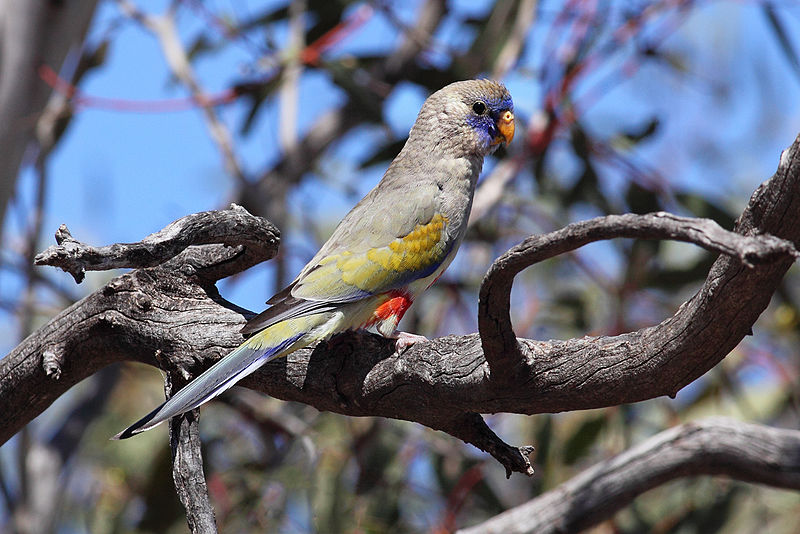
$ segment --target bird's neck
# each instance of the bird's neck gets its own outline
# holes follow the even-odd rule
[[[466,153],[457,154],[451,151],[437,150],[436,146],[428,146],[423,150],[417,150],[408,142],[392,163],[393,170],[406,173],[423,174],[429,176],[447,176],[451,178],[462,178],[473,188],[482,169],[484,159],[482,155]]]

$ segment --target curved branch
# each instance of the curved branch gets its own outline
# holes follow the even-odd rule
[[[587,469],[570,480],[526,503],[506,511],[478,525],[458,531],[462,534],[489,534],[493,533],[516,534],[531,533],[544,534],[582,531],[608,518],[646,491],[677,478],[701,475],[722,475],[738,480],[800,490],[800,431],[773,428],[721,418],[685,424],[664,431],[617,456]]]
[[[268,364],[241,384],[281,399],[299,401],[320,409],[355,416],[380,416],[415,421],[452,434],[489,452],[509,470],[529,473],[524,447],[515,451],[487,429],[461,424],[477,420],[469,414],[504,412],[530,414],[603,407],[673,394],[721,361],[750,330],[795,258],[788,251],[777,259],[748,267],[726,254],[716,261],[703,288],[671,317],[659,325],[623,335],[555,341],[518,340],[519,361],[506,376],[489,367],[479,335],[451,336],[420,343],[399,354],[391,341],[367,334],[349,333]],[[173,262],[121,275],[50,321],[0,361],[0,405],[5,408],[0,444],[30,421],[72,385],[114,361],[138,361],[194,376],[243,341],[238,329],[251,314],[223,300],[213,287]],[[800,241],[800,137],[783,155],[777,174],[758,189],[737,225],[737,233],[750,236],[768,233],[796,244]],[[206,251],[209,246],[188,248],[184,253]],[[757,247],[775,240],[761,237]]]
[[[682,217],[664,212],[643,215],[629,214],[600,217],[571,224],[562,229],[547,234],[531,236],[499,257],[490,268],[481,286],[479,302],[479,328],[486,357],[493,371],[503,372],[517,363],[519,351],[510,316],[510,301],[512,284],[515,276],[529,266],[576,249],[595,241],[619,238],[674,240],[694,243],[708,250],[728,255],[750,268],[782,258],[797,258],[798,254],[791,242],[768,235],[747,236],[725,230],[712,220]]]

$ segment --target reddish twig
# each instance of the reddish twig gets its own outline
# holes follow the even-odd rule
[[[435,533],[442,534],[454,532],[456,528],[456,519],[459,512],[465,502],[467,497],[472,490],[484,477],[482,464],[477,464],[467,470],[461,475],[448,496],[445,514],[440,526],[434,530]]]
[[[667,1],[648,6],[638,14],[625,20],[621,26],[612,32],[610,41],[580,61],[575,61],[555,85],[545,92],[543,100],[543,108],[548,120],[544,127],[537,131],[532,132],[528,141],[531,149],[536,153],[541,153],[562,129],[568,127],[576,121],[577,117],[609,90],[612,84],[621,80],[617,73],[622,72],[624,78],[628,78],[636,72],[641,61],[640,57],[629,59],[621,67],[602,79],[582,96],[582,105],[573,104],[565,105],[568,95],[579,80],[598,68],[609,56],[627,41],[634,37],[646,22],[660,12],[672,9],[680,10],[695,0],[665,0]],[[580,15],[573,21],[575,38],[584,39],[587,25],[587,15]],[[653,42],[660,44],[680,26],[680,21],[665,26]],[[574,6],[569,2],[554,23],[553,28],[567,24],[566,19]],[[559,64],[554,57],[544,62],[548,64]],[[572,47],[577,51],[578,45]],[[659,44],[653,44],[654,49]],[[551,52],[550,56],[556,55]]]
[[[372,15],[374,11],[370,4],[363,4],[349,17],[335,26],[312,43],[303,50],[300,55],[301,61],[308,65],[317,65],[320,55],[361,27]]]
[[[39,77],[57,92],[70,99],[75,107],[86,107],[124,112],[136,112],[141,113],[152,112],[157,113],[183,111],[200,107],[222,105],[234,101],[241,93],[235,88],[231,88],[215,94],[209,95],[190,96],[172,99],[144,100],[135,100],[88,95],[71,83],[61,77],[48,64],[41,64],[38,69]]]
[[[72,101],[74,106],[117,111],[121,112],[158,113],[183,111],[203,107],[224,105],[234,101],[254,85],[262,85],[272,79],[277,74],[278,69],[257,80],[245,83],[241,83],[220,92],[208,95],[203,94],[171,99],[145,100],[135,100],[88,95],[69,81],[64,79],[49,65],[42,63],[38,68],[38,76],[50,87]],[[364,4],[350,16],[303,49],[300,55],[301,61],[307,65],[318,66],[321,55],[362,26],[374,14],[371,5]]]

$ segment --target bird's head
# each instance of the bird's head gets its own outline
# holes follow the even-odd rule
[[[491,153],[502,143],[510,143],[514,135],[514,125],[513,102],[508,90],[500,83],[489,80],[467,80],[453,83],[432,94],[425,102],[410,135],[410,139],[416,139],[436,152],[444,155],[461,156],[473,155],[481,157]]]

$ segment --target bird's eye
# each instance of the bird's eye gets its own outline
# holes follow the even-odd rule
[[[486,104],[481,101],[477,101],[473,104],[472,108],[473,112],[477,114],[478,115],[482,115],[486,112],[487,108]]]

